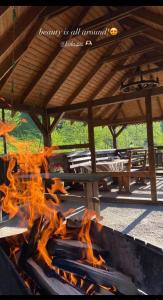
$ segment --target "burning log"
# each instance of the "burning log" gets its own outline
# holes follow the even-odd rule
[[[86,255],[85,254],[88,249],[88,244],[77,240],[67,240],[55,239],[51,238],[48,242],[46,248],[50,256],[54,256],[67,258],[74,259],[85,259],[86,257]],[[103,255],[103,251],[99,247],[94,244],[92,246],[93,252],[95,256],[101,254],[99,255]]]
[[[67,283],[54,271],[44,266],[44,269],[37,264],[34,260],[30,258],[27,261],[26,267],[26,271],[34,278],[39,286],[47,293],[55,295],[82,295],[83,293],[78,289]]]
[[[74,261],[67,259],[54,258],[53,261],[53,265],[58,267],[64,270],[65,271],[73,272],[75,274],[79,276],[84,276],[89,280],[97,285],[106,286],[115,286],[118,290],[120,292],[123,294],[130,295],[136,295],[138,294],[138,290],[129,277],[116,271],[108,271],[90,266],[82,263],[80,262]]]

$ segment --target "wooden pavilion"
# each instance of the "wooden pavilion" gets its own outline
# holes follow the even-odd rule
[[[152,121],[163,121],[163,60],[163,6],[156,6],[58,6],[0,6],[0,38],[1,42],[0,53],[0,108],[15,111],[28,112],[43,135],[45,146],[51,146],[51,132],[62,118],[87,122],[89,139],[87,144],[66,146],[69,148],[90,148],[91,153],[92,171],[96,172],[96,158],[94,136],[94,126],[107,125],[110,129],[116,147],[116,138],[128,124],[147,123],[148,148],[149,152],[149,170],[151,182],[151,203],[157,203],[156,177]],[[120,91],[121,82],[127,79],[132,80],[135,67],[142,67],[144,76],[149,73],[158,76],[161,86],[125,94]],[[107,29],[117,27],[119,32],[116,36],[91,34],[95,31]],[[73,40],[84,44],[80,47],[63,47],[63,43]],[[64,29],[74,33],[77,27],[79,35],[62,34]],[[91,40],[92,45],[87,45],[86,40]],[[121,125],[121,129],[117,133],[116,128]],[[54,121],[49,122],[52,116]]]

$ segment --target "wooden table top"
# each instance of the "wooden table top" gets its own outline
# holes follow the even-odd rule
[[[101,173],[102,172],[96,173],[87,174],[81,173],[61,173],[54,172],[50,173],[42,173],[40,174],[43,179],[56,178],[60,179],[64,181],[68,181],[85,182],[93,182],[100,181],[100,180],[109,176],[107,172]],[[24,175],[19,175],[18,178],[23,179],[29,179],[33,177],[33,176],[35,177],[39,176],[37,174],[33,175],[34,174],[22,174]]]

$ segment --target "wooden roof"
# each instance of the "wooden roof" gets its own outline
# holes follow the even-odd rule
[[[58,121],[62,116],[75,120],[87,121],[87,109],[82,108],[77,111],[66,111],[65,114],[55,111],[55,107],[110,97],[121,94],[120,89],[121,81],[133,76],[133,66],[141,65],[145,75],[151,68],[154,75],[159,77],[161,87],[163,84],[163,6],[156,6],[124,6],[120,7],[106,6],[16,6],[16,20],[13,19],[13,7],[0,6],[0,37],[1,41],[0,54],[0,95],[16,109],[24,110],[27,108],[33,112],[41,112],[46,109],[55,116]],[[93,112],[95,125],[104,124],[115,124],[143,122],[146,116],[144,98],[140,97],[131,102],[117,103],[94,107]],[[101,30],[117,26],[119,32],[117,36],[90,36],[93,46],[72,47],[62,47],[61,42],[69,41],[84,42],[89,39],[86,35],[81,35],[73,37],[62,35],[39,34],[40,30],[48,33],[49,31],[79,28],[83,30]],[[158,120],[163,120],[163,95],[153,96],[153,119]],[[0,106],[6,106],[2,100]]]

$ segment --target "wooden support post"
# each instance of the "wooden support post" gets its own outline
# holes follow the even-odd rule
[[[6,138],[3,134],[3,142],[4,150],[4,154],[8,153],[7,152],[7,147]],[[5,111],[2,107],[2,122],[5,122]]]
[[[156,179],[155,160],[155,155],[153,137],[153,133],[152,114],[152,108],[151,95],[149,95],[145,97],[146,113],[147,131],[148,149],[149,168],[150,173],[151,187],[151,198],[152,202],[156,203],[157,201],[157,194],[156,183]]]
[[[116,132],[116,128],[111,126],[108,126],[108,127],[110,131],[112,136],[113,146],[114,149],[117,149],[117,139]]]
[[[43,138],[44,142],[44,146],[50,147],[52,143],[51,138],[50,123],[50,116],[45,113],[44,113],[42,117],[43,126],[44,126]]]
[[[113,148],[116,149],[117,149],[117,140],[116,135],[113,135]]]
[[[88,134],[89,146],[91,154],[91,161],[92,171],[93,173],[96,172],[96,153],[95,148],[94,131],[93,122],[92,107],[90,107],[92,106],[88,107]]]
[[[116,127],[114,126],[108,126],[109,129],[111,133],[113,140],[113,148],[115,149],[119,148],[117,146],[117,138],[120,134],[126,127],[126,125],[123,125],[117,133],[116,131]]]

